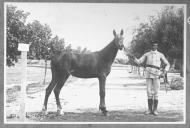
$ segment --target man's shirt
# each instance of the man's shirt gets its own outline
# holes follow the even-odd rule
[[[150,65],[158,67],[162,67],[161,66],[162,61],[166,66],[165,65],[165,70],[168,71],[170,67],[170,65],[168,61],[167,60],[164,55],[156,50],[157,51],[151,51],[144,54],[140,59],[136,59],[136,61],[140,62],[138,63],[143,63],[145,60],[146,65]],[[150,67],[146,67],[147,72],[146,73],[146,78],[158,78],[158,77],[160,74],[161,73],[159,69],[154,68]]]

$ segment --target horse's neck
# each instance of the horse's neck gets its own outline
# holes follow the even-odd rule
[[[110,43],[104,48],[100,51],[101,55],[101,57],[102,57],[106,60],[112,61],[113,62],[115,58],[118,51],[118,49],[114,41],[114,40]]]

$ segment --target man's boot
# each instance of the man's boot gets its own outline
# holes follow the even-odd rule
[[[148,109],[145,113],[145,115],[151,114],[152,112],[153,99],[148,99]]]
[[[157,116],[158,114],[157,108],[158,104],[158,100],[156,99],[154,99],[153,111],[153,115]]]

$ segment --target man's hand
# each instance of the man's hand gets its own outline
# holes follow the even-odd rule
[[[164,78],[167,73],[167,71],[165,70],[163,70],[159,77],[160,78]]]
[[[128,53],[128,57],[133,60],[135,60],[135,56],[130,53]]]

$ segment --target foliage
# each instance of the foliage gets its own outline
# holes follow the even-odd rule
[[[184,21],[184,17],[183,10],[182,8],[178,9],[176,9],[173,7],[168,7],[163,10],[163,11],[159,16],[159,18],[156,23],[155,25],[156,29],[156,36],[154,37],[159,43],[160,41],[160,48],[161,52],[162,52],[167,55],[169,50],[174,50],[175,52],[177,48],[178,51],[178,54],[180,55],[174,56],[169,55],[173,58],[178,58],[182,57],[183,53],[183,33],[184,25],[183,27]]]
[[[91,51],[86,48],[82,49],[81,45],[80,47],[79,45],[76,49],[72,49],[72,51],[76,53],[80,53],[84,54],[85,53],[89,53]]]
[[[66,51],[72,51],[72,47],[70,43],[67,47],[66,45]]]
[[[30,46],[29,57],[29,58],[44,59],[46,58],[49,53],[48,50],[48,46],[50,42],[51,36],[52,35],[51,30],[49,26],[47,24],[43,25],[38,21],[34,21],[31,23],[27,24],[27,27],[30,34],[29,34],[28,38],[28,42],[31,42]]]
[[[71,51],[79,53],[86,53],[90,52],[87,48],[81,49],[83,48],[79,47],[76,49],[72,49],[72,45],[70,44],[66,46],[65,43],[64,38],[59,39],[58,35],[52,38],[52,34],[51,29],[47,24],[42,24],[38,21],[36,20],[31,23],[26,24],[26,19],[29,14],[30,13],[26,13],[22,10],[18,10],[16,6],[14,6],[8,5],[6,9],[7,9],[7,16],[6,31],[7,36],[6,40],[7,44],[7,65],[9,66],[14,65],[14,63],[18,61],[17,57],[21,54],[18,50],[18,44],[21,43],[25,43],[30,44],[30,46],[28,54],[28,58],[31,59],[48,59],[50,58],[50,54],[59,53],[65,50],[67,51]]]
[[[116,58],[114,62],[115,63],[122,64],[126,64],[126,60],[121,58]]]
[[[29,14],[30,13],[25,13],[24,11],[20,10],[17,9],[17,7],[9,5],[7,5],[7,20],[6,27],[7,41],[6,39],[7,45],[7,65],[9,66],[14,65],[14,63],[18,61],[17,56],[21,54],[20,53],[18,50],[18,44],[21,43],[25,43],[30,44],[30,48],[28,56],[28,58],[33,59],[33,58],[40,59],[45,59],[48,54],[48,44],[51,37],[51,30],[49,26],[45,24],[46,25],[42,25],[39,21],[33,21],[32,23],[28,23],[26,26],[26,19]]]
[[[172,78],[170,85],[170,88],[173,90],[180,90],[184,88],[183,85],[184,85],[183,80],[183,78],[181,77],[176,77]]]
[[[64,50],[65,50],[65,43],[64,39],[59,39],[59,37],[58,36],[54,36],[56,37],[52,38],[50,43],[49,46],[51,48],[51,52],[54,53],[58,53]]]
[[[58,38],[60,37],[56,36],[55,37],[51,39],[50,44],[47,46],[50,47],[51,50],[50,51],[51,54],[58,54],[64,51],[68,51],[76,53],[87,53],[91,51],[87,50],[87,48],[81,49],[83,48],[79,46],[75,49],[72,49],[72,45],[71,44],[67,45],[66,44],[64,38],[60,39]]]
[[[26,37],[28,36],[27,27],[25,25],[26,19],[29,14],[30,13],[25,13],[25,12],[21,10],[17,10],[17,8],[15,6],[7,5],[6,12],[7,10],[6,21],[6,43],[7,41],[6,48],[7,52],[6,56],[7,60],[6,61],[8,66],[14,65],[14,63],[18,61],[17,56],[21,53],[17,50],[18,48],[18,43],[25,43],[27,42],[27,38]]]
[[[159,46],[158,51],[162,52],[165,56],[170,58],[172,60],[177,58],[178,59],[182,58],[183,54],[184,47],[183,44],[183,35],[184,25],[183,27],[184,21],[184,15],[183,8],[176,8],[172,6],[167,6],[156,16],[151,16],[149,19],[150,23],[141,23],[138,28],[134,31],[135,35],[131,43],[130,50],[130,52],[136,56],[137,57],[139,57],[146,52],[150,50],[150,43],[151,41],[155,41],[157,42]],[[181,59],[181,63],[183,63],[183,59]]]

